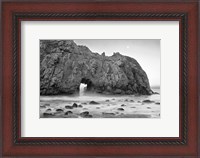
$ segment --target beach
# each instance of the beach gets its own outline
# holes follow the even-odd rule
[[[66,95],[58,96],[40,96],[40,118],[160,118],[160,89],[154,89],[154,92],[157,92],[157,94],[149,95],[107,95],[92,93],[85,93],[73,95],[65,96]]]

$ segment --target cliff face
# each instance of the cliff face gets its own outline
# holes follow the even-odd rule
[[[78,46],[74,41],[68,40],[41,40],[40,43],[40,94],[43,95],[68,94],[73,94],[79,91],[80,82],[87,84],[87,90],[107,94],[144,94],[148,95],[153,93],[150,88],[148,78],[145,72],[136,60],[130,57],[124,56],[119,53],[115,53],[111,56],[107,57],[104,53],[100,55],[96,53],[91,52],[86,46]]]

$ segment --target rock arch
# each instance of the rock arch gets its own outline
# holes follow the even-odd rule
[[[100,55],[100,54],[91,52],[86,46],[78,46],[74,41],[66,40],[40,40],[40,81],[40,95],[69,94],[73,94],[77,92],[79,88],[80,83],[86,83],[89,90],[100,93],[113,94],[143,94],[148,95],[153,93],[150,87],[148,78],[145,72],[136,60],[130,57],[124,56],[119,53],[115,53],[111,56]]]

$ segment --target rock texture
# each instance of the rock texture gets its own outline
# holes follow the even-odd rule
[[[149,95],[153,93],[150,88],[148,78],[145,72],[136,60],[130,57],[121,55],[119,52],[115,53],[111,56],[105,56],[105,53],[100,54],[91,52],[91,50],[85,46],[77,45],[74,41],[70,40],[41,40],[40,43],[40,94],[43,95],[69,94],[73,94],[79,91],[80,82],[87,84],[87,90],[106,94],[138,94]]]

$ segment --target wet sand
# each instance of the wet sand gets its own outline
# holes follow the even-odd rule
[[[160,118],[160,94],[156,94],[148,96],[144,95],[143,96],[129,95],[111,95],[89,94],[84,95],[66,96],[40,96],[40,118]]]

